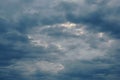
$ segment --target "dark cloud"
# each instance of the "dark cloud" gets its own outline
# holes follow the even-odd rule
[[[119,24],[120,18],[120,10],[119,0],[104,0],[106,1],[100,0],[70,0],[72,1],[66,0],[52,0],[54,1],[44,0],[14,0],[8,1],[10,0],[2,1],[0,3],[0,80],[40,80],[38,79],[46,80],[67,80],[65,79],[72,80],[119,80],[120,72],[120,64],[118,63],[120,55],[119,54],[120,48],[119,44],[120,32],[120,22]],[[77,27],[67,27],[69,26],[74,24],[72,23],[77,24]],[[85,25],[85,30],[81,31],[81,26],[84,27]],[[99,34],[101,31],[105,34],[104,36]],[[65,25],[61,27],[61,23]],[[72,22],[67,24],[66,22]]]

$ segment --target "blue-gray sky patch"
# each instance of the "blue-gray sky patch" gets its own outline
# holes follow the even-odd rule
[[[120,1],[118,0],[51,0],[53,1],[45,0],[5,0],[1,0],[0,3],[0,80],[67,80],[65,79],[72,80],[120,80],[120,65],[119,61],[120,53],[119,55],[120,49]]]

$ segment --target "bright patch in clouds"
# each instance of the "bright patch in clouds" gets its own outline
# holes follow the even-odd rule
[[[67,28],[72,28],[76,27],[76,24],[68,22],[66,23],[64,23],[59,26],[61,26]]]
[[[98,37],[101,38],[105,35],[103,34],[105,33],[101,32],[99,34],[98,32]]]

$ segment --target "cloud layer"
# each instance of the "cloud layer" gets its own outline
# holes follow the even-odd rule
[[[120,22],[119,24],[120,18],[120,11],[119,13],[120,1],[118,0],[51,0],[53,1],[45,0],[33,0],[35,1],[29,0],[1,0],[0,3],[0,61],[0,79],[5,80],[67,80],[65,79],[72,80],[119,80],[120,72],[119,56],[120,46]]]

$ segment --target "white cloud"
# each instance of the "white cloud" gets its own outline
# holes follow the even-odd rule
[[[103,38],[104,34],[105,33],[101,32],[97,34],[99,35],[98,36],[99,38]]]
[[[66,23],[64,23],[59,26],[67,28],[72,28],[76,27],[76,24],[68,22]]]

